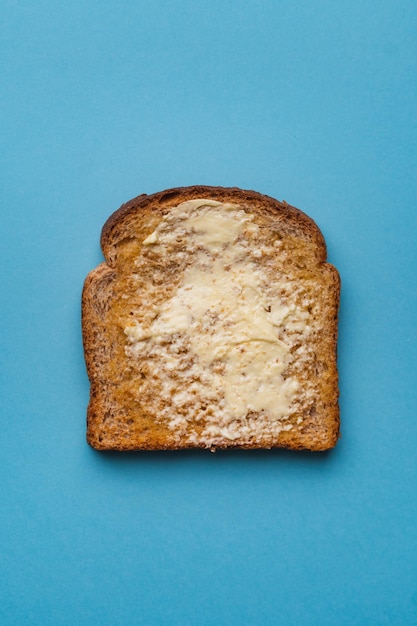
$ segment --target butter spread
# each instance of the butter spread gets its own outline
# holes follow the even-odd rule
[[[254,217],[236,205],[201,199],[183,203],[172,209],[143,243],[164,258],[175,244],[190,254],[190,261],[174,294],[165,301],[150,324],[131,323],[124,329],[128,340],[127,353],[137,358],[147,359],[155,377],[161,381],[161,394],[167,405],[165,416],[171,428],[183,436],[188,433],[189,441],[201,441],[207,445],[214,445],[224,439],[239,439],[248,442],[275,435],[292,427],[287,421],[293,411],[299,385],[295,377],[287,376],[286,370],[293,357],[291,353],[292,342],[283,331],[284,327],[293,332],[308,332],[308,313],[282,301],[278,295],[284,284],[278,280],[274,285],[257,259],[261,251],[252,244],[259,228],[254,222]],[[198,436],[194,428],[197,423],[202,423]]]

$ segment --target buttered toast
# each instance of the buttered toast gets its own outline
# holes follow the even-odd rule
[[[294,449],[325,450],[335,446],[339,433],[338,380],[336,358],[337,327],[340,281],[337,270],[326,262],[326,245],[320,230],[312,220],[296,208],[255,192],[231,188],[196,186],[139,196],[121,207],[108,220],[102,229],[101,244],[106,262],[92,270],[85,281],[82,300],[82,327],[86,363],[91,389],[87,420],[87,441],[99,450],[157,450],[199,447],[212,449],[229,447],[252,448],[284,447]]]

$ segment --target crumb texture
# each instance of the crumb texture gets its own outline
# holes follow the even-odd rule
[[[336,357],[337,319],[340,283],[336,269],[326,262],[326,249],[322,235],[313,221],[295,208],[255,193],[230,188],[185,188],[137,198],[114,214],[103,227],[102,246],[107,261],[88,274],[83,293],[83,333],[87,368],[91,383],[87,439],[97,449],[163,449],[189,447],[287,447],[297,449],[323,450],[334,446],[338,438],[339,420]]]

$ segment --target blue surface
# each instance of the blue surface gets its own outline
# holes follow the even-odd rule
[[[2,224],[1,385],[0,623],[7,625],[301,625],[417,625],[417,413],[416,390],[417,4],[412,1],[219,1],[22,1],[2,0],[1,197]],[[343,283],[339,351],[343,437],[332,454],[258,452],[99,454],[85,445],[85,413],[89,390],[80,337],[80,294],[85,274],[100,262],[99,236],[102,223],[121,203],[138,194],[189,184],[243,186],[286,200],[313,216],[327,237],[330,261],[339,268]]]

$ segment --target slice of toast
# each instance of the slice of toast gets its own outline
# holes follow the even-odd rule
[[[169,190],[149,196],[141,195],[121,207],[108,220],[102,229],[101,244],[106,261],[87,275],[82,297],[82,326],[86,365],[92,388],[87,418],[87,441],[99,450],[154,450],[199,447],[212,449],[229,447],[256,448],[284,447],[294,449],[325,450],[335,446],[339,432],[338,382],[336,352],[340,280],[337,270],[326,262],[326,245],[320,230],[312,220],[296,208],[263,195],[234,188],[197,186]]]

